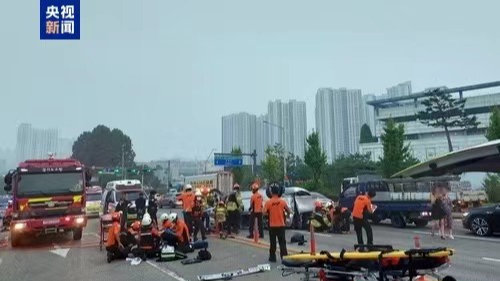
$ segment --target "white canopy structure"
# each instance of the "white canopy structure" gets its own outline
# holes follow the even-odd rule
[[[458,175],[467,172],[489,172],[500,173],[500,140],[495,140],[471,147],[449,153],[415,165],[399,172],[393,175],[392,178],[397,178],[401,177],[405,178],[409,177],[416,178],[428,176],[438,176],[450,174],[453,175]]]

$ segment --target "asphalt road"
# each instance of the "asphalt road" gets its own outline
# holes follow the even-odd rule
[[[235,239],[220,240],[214,237],[209,238],[209,249],[213,256],[212,260],[197,264],[183,265],[178,262],[167,262],[159,263],[151,259],[134,267],[125,261],[115,261],[110,264],[106,262],[105,251],[99,251],[98,242],[99,224],[97,219],[91,219],[82,239],[75,243],[69,235],[39,239],[15,250],[8,245],[7,232],[0,233],[0,280],[49,280],[53,281],[66,280],[127,280],[152,279],[174,281],[197,280],[197,275],[221,272],[256,266],[268,262],[267,240],[263,239],[257,245],[245,238],[248,233],[244,231]],[[422,246],[446,246],[454,248],[457,252],[452,261],[452,266],[444,272],[464,281],[498,280],[500,273],[500,240],[496,238],[480,238],[470,235],[465,231],[460,230],[461,226],[457,223],[456,239],[443,241],[437,237],[431,237],[429,229],[395,229],[389,226],[374,226],[375,242],[381,244],[390,244],[400,249],[412,247],[414,236],[420,236]],[[325,250],[338,251],[344,248],[350,250],[355,242],[354,234],[337,235],[316,233],[317,251]],[[278,264],[273,264],[273,271],[239,278],[234,280],[282,280],[281,273],[274,267]],[[289,245],[289,251],[309,251],[309,244],[303,246]],[[286,277],[288,280],[300,280],[299,275]],[[295,231],[290,230],[287,234],[289,240]],[[308,240],[308,232],[303,232]]]

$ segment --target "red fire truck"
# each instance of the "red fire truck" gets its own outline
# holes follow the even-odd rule
[[[91,179],[91,174],[79,161],[72,159],[55,159],[51,155],[49,159],[39,160],[28,160],[19,164],[18,168],[10,171],[4,178],[6,192],[12,192],[13,208],[12,220],[10,224],[10,238],[12,247],[18,247],[24,235],[32,235],[37,236],[41,235],[72,231],[74,241],[82,238],[83,229],[87,224],[85,204],[86,204],[85,187]]]

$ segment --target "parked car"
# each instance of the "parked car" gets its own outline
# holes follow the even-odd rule
[[[490,236],[491,234],[500,232],[500,204],[494,204],[496,205],[485,206],[471,209],[463,214],[462,223],[464,228],[469,230],[478,236]]]
[[[167,193],[169,194],[162,195],[158,202],[159,208],[163,208],[165,207],[172,208],[176,208],[177,206],[177,198],[176,193]]]
[[[324,205],[329,202],[332,202],[332,200],[324,195],[320,193],[316,192],[310,192],[311,195],[315,201],[319,201]]]

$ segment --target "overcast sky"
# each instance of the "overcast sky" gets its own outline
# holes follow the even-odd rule
[[[297,99],[307,101],[308,127],[314,127],[314,96],[318,87],[335,87],[360,88],[365,93],[383,94],[387,87],[409,80],[413,82],[414,92],[432,86],[445,85],[451,87],[500,80],[500,1],[432,1],[268,1],[245,1],[89,0],[81,0],[81,41],[39,41],[39,0],[2,1],[2,15],[0,19],[0,92],[1,96],[0,125],[1,130],[0,147],[14,148],[18,123],[26,122],[40,128],[57,127],[63,137],[73,137],[100,124],[119,128],[131,137],[139,161],[170,157],[187,157],[205,159],[212,148],[221,146],[221,116],[242,111],[258,114],[266,113],[267,101],[277,99]]]

